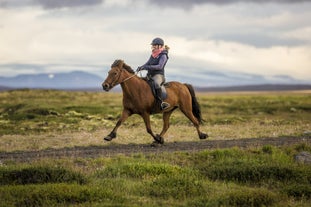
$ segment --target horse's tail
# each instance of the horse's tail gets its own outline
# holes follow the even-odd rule
[[[184,84],[188,89],[191,95],[192,101],[192,112],[195,117],[196,117],[200,124],[203,122],[203,119],[202,119],[200,106],[195,95],[194,89],[193,89],[192,85],[188,84]]]

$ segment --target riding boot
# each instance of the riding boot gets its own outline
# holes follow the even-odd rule
[[[162,99],[162,92],[161,88],[158,88],[154,91],[156,91],[156,98],[159,102],[160,103],[159,106],[160,104],[160,109],[163,110],[171,106],[170,105],[170,104],[166,102],[165,103]]]

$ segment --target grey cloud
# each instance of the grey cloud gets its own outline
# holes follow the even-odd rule
[[[40,6],[44,8],[45,9],[56,9],[70,7],[78,7],[91,6],[98,5],[104,2],[104,0],[0,0],[0,7],[5,8],[12,8],[30,6]]]
[[[35,0],[35,4],[36,3],[42,6],[43,8],[48,9],[54,9],[68,7],[74,7],[91,6],[100,4],[104,1],[102,0]]]
[[[41,6],[45,9],[56,9],[70,7],[81,7],[98,5],[104,3],[105,0],[0,0],[0,8],[7,8],[5,7],[11,8],[29,6],[37,6],[37,5]],[[207,4],[224,5],[237,3],[241,2],[246,3],[253,3],[257,4],[264,3],[290,3],[294,4],[295,3],[310,2],[310,0],[169,0],[171,1],[163,0],[159,0],[155,1],[153,0],[149,0],[150,4],[151,4],[163,7],[176,7],[183,8],[187,9],[197,5]],[[132,3],[142,1],[140,0],[132,0]]]
[[[150,3],[155,4],[159,6],[170,7],[175,7],[190,8],[197,5],[207,4],[224,5],[242,2],[243,3],[254,3],[258,4],[265,3],[294,3],[311,2],[308,0],[173,0],[169,1],[165,0],[158,0],[156,1],[150,0]]]
[[[216,34],[211,36],[210,38],[216,40],[232,41],[254,46],[260,48],[267,48],[273,46],[297,46],[307,44],[305,41],[296,39],[286,39],[277,37],[274,35],[267,35],[255,33],[256,34],[237,34],[239,33],[231,34],[227,34],[221,33],[223,34]]]
[[[0,0],[0,8],[10,8],[21,7],[29,5],[33,5],[34,4],[33,0],[23,0],[25,1],[21,0]]]

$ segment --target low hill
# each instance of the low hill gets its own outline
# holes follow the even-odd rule
[[[233,91],[231,92],[238,91],[284,91],[303,90],[311,90],[311,85],[305,84],[300,84],[302,85],[296,84],[291,85],[287,84],[262,84],[260,85],[244,85],[238,86],[218,87],[196,87],[196,91],[205,92],[228,92]]]
[[[102,78],[96,75],[80,71],[74,71],[69,73],[68,73],[40,74],[36,74],[20,75],[13,77],[0,77],[0,85],[4,88],[26,88],[59,89],[75,89],[79,88],[82,89],[97,88],[101,88],[101,84],[103,80]]]
[[[102,91],[101,83],[103,82],[103,78],[97,75],[86,72],[78,71],[74,71],[69,73],[60,73],[46,74],[48,73],[34,74],[20,75],[13,77],[0,77],[0,91],[8,90],[25,88],[32,89],[47,89],[68,90],[91,91]],[[298,84],[295,82],[290,82],[287,84],[282,84],[278,83],[274,84],[268,84],[256,82],[252,85],[246,84],[241,81],[240,85],[224,86],[219,85],[215,86],[205,87],[196,87],[196,85],[192,84],[196,89],[196,91],[205,92],[212,92],[235,91],[273,91],[296,90],[311,90],[311,84]],[[117,87],[112,90],[116,92],[121,92],[121,87]],[[206,75],[205,78],[211,78],[210,76]],[[186,77],[185,80],[179,82],[187,82]],[[174,78],[169,80],[175,80]],[[190,79],[188,83],[191,83]]]

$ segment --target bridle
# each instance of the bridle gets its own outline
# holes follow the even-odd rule
[[[137,72],[134,73],[134,74],[129,77],[125,79],[121,82],[120,83],[120,84],[123,83],[137,75]],[[120,77],[119,76],[119,78],[120,78]]]
[[[112,81],[111,85],[110,83],[111,87],[112,87],[116,86],[118,83],[121,84],[127,81],[137,75],[137,72],[136,72],[132,75],[129,77],[128,77],[125,79],[119,82],[119,80],[123,71],[121,68],[121,72],[120,70],[118,77],[114,80],[116,81]]]

